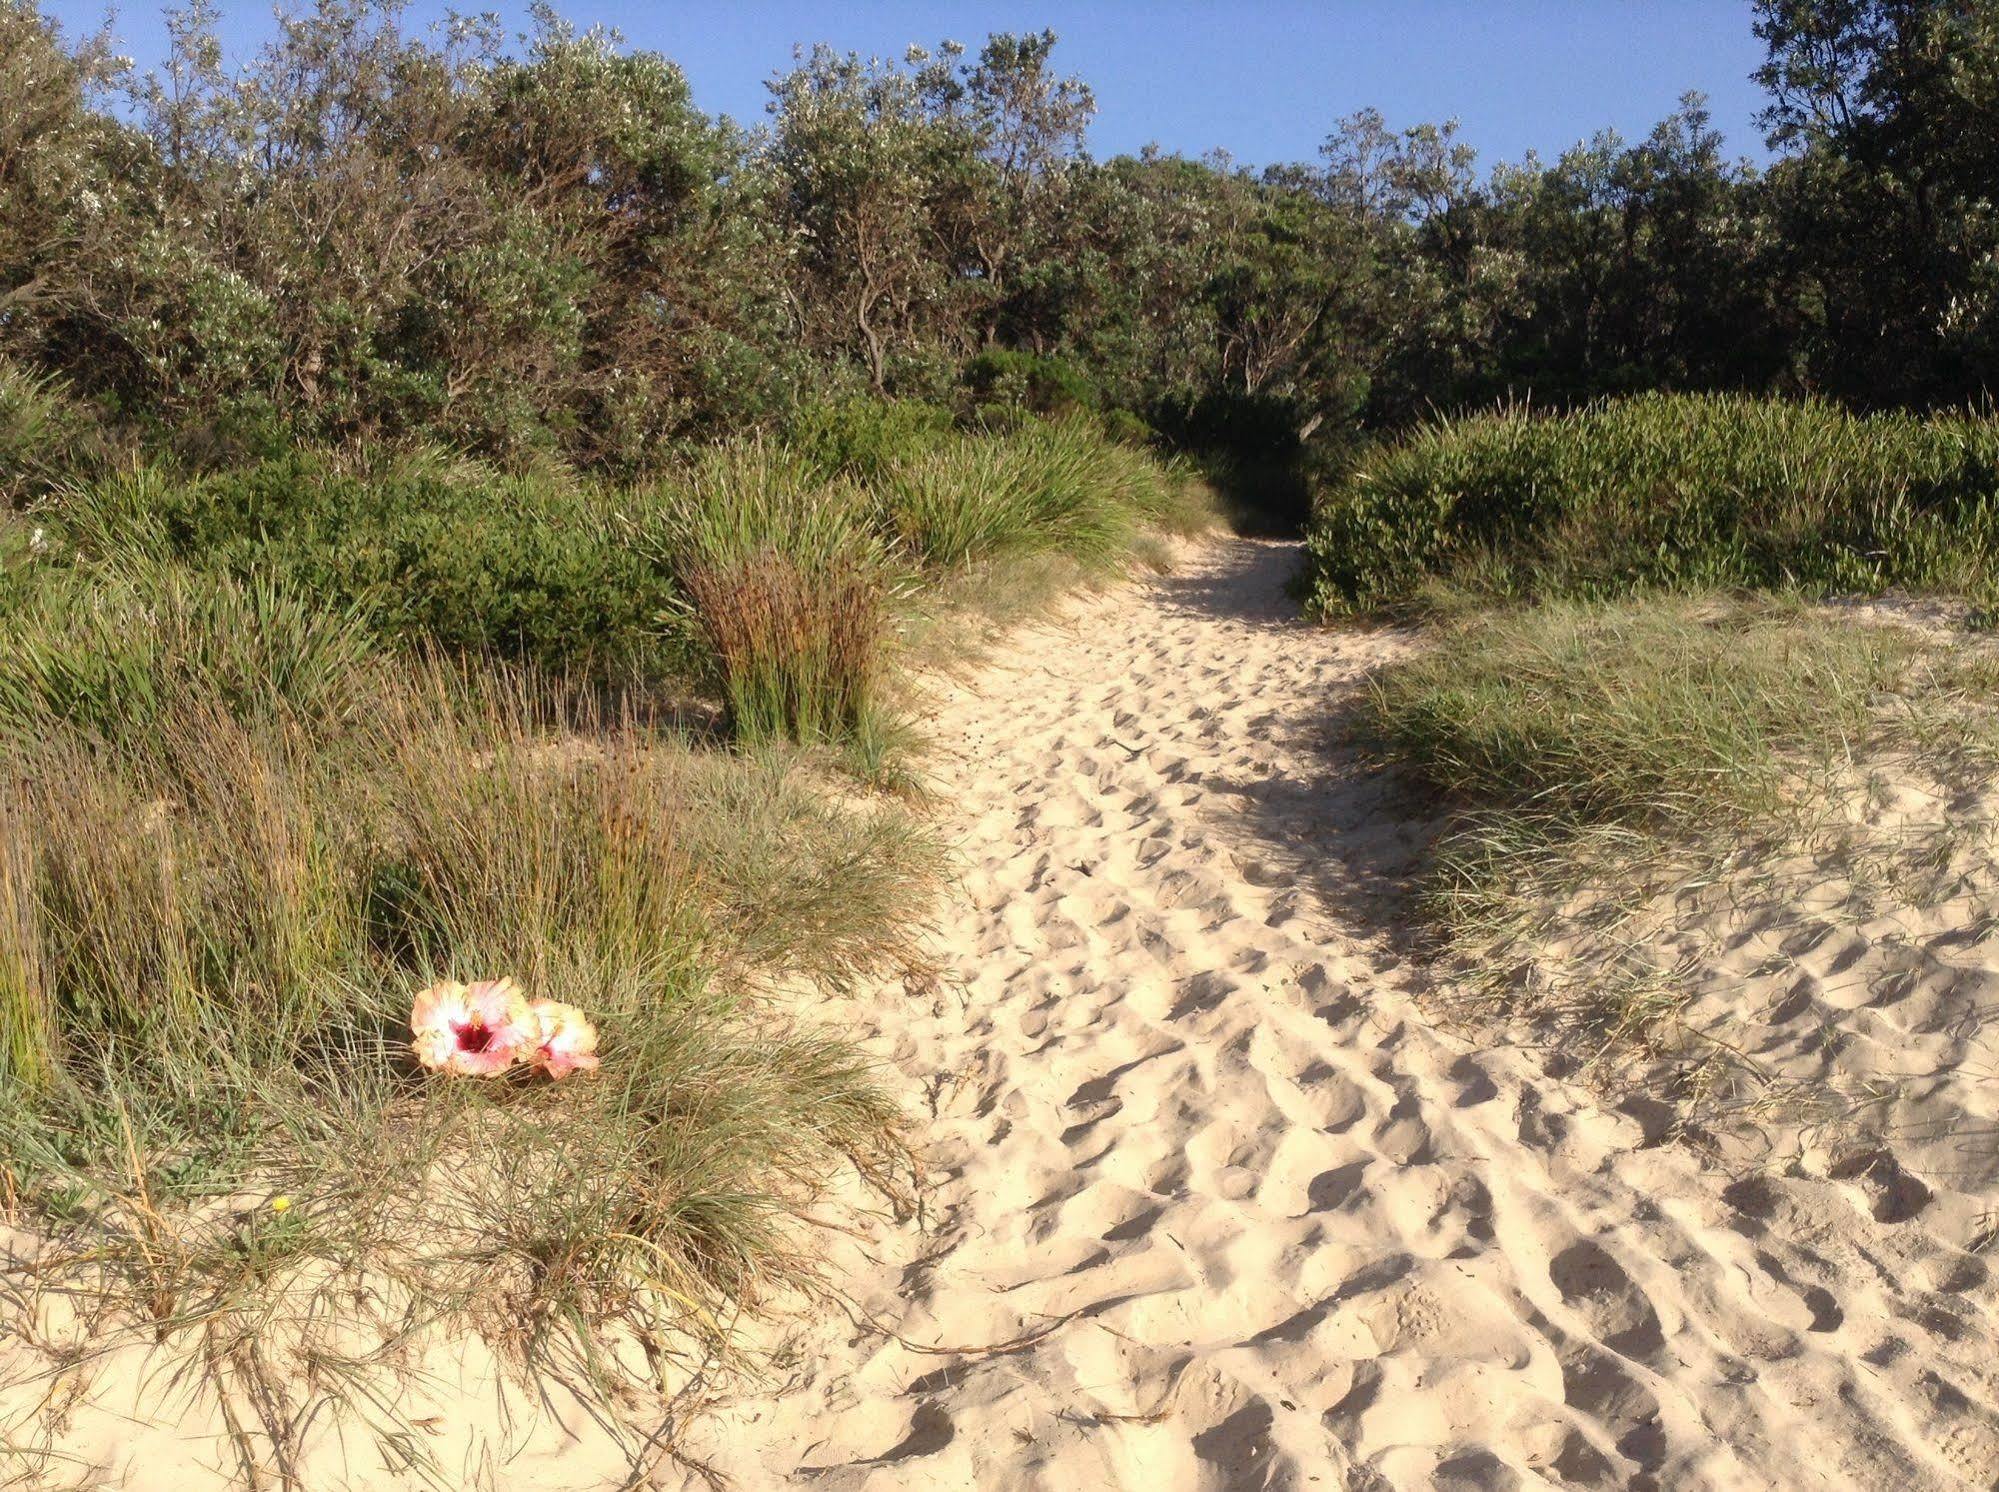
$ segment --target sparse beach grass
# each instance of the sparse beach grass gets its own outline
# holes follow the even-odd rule
[[[1686,1059],[1688,1086],[1714,1081],[1708,1064],[1734,1055],[1681,1020],[1698,974],[1719,949],[1699,944],[1699,929],[1720,926],[1715,905],[1746,896],[1772,865],[1799,857],[1852,878],[1905,875],[1921,860],[1949,862],[1980,827],[1969,818],[1882,829],[1875,803],[1914,786],[1949,801],[1993,760],[1992,660],[1937,631],[1786,598],[1657,595],[1620,601],[1555,602],[1458,618],[1419,656],[1375,676],[1364,707],[1364,731],[1447,808],[1447,825],[1433,857],[1425,900],[1451,966],[1451,999],[1468,1016],[1524,1016],[1615,1070],[1636,1055]]]

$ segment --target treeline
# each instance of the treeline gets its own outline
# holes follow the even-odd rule
[[[67,38],[29,2],[0,0],[0,348],[15,403],[56,386],[110,422],[197,461],[418,433],[483,454],[545,453],[618,472],[642,469],[680,442],[791,419],[802,406],[870,392],[979,409],[1086,405],[1191,445],[1283,459],[1424,413],[1524,395],[1554,405],[1639,389],[1816,392],[1861,405],[1945,405],[1985,398],[1999,375],[1999,5],[1992,0],[1755,0],[1776,163],[1762,171],[1730,156],[1697,95],[1635,143],[1606,132],[1560,155],[1484,172],[1451,125],[1395,129],[1370,110],[1339,121],[1316,162],[1249,169],[1221,156],[1090,156],[1091,90],[1059,68],[1052,33],[992,36],[976,54],[950,45],[885,64],[815,48],[771,82],[769,117],[753,129],[701,113],[672,61],[569,26],[545,7],[516,42],[482,20],[406,36],[383,0],[324,0],[283,20],[277,40],[243,67],[224,63],[212,2],[175,13],[165,63],[139,78],[101,40]]]

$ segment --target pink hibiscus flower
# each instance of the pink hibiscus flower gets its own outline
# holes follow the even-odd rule
[[[531,1010],[538,1027],[538,1039],[530,1059],[546,1070],[552,1078],[559,1079],[573,1071],[594,1069],[600,1064],[596,1051],[598,1034],[594,1026],[576,1006],[546,999],[533,1001]]]
[[[511,979],[502,979],[466,985],[443,980],[417,993],[411,1015],[412,1043],[419,1061],[427,1068],[463,1076],[494,1076],[523,1059],[537,1044],[541,1029],[529,1005]]]

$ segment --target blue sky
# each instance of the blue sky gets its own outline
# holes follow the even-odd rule
[[[1091,146],[1102,157],[1153,142],[1194,155],[1217,145],[1250,163],[1309,158],[1338,117],[1372,103],[1397,125],[1456,116],[1486,165],[1536,149],[1548,157],[1606,125],[1639,137],[1689,89],[1705,91],[1733,154],[1766,155],[1752,118],[1764,100],[1747,76],[1761,59],[1746,0],[1270,0],[1231,5],[1183,0],[1135,0],[1090,4],[984,0],[980,3],[804,3],[800,0],[676,0],[656,4],[558,0],[558,8],[577,23],[615,25],[631,44],[661,50],[684,67],[700,105],[750,123],[762,117],[765,78],[789,61],[793,43],[824,40],[858,52],[898,55],[907,43],[948,37],[974,45],[989,31],[1053,28],[1063,37],[1057,58],[1094,85],[1100,106]],[[158,5],[129,0],[113,25],[122,49],[144,66],[157,61],[165,40]],[[222,0],[225,39],[235,52],[248,52],[272,32],[270,0]],[[73,32],[94,30],[104,17],[103,0],[45,0],[44,8]],[[407,10],[412,25],[424,25],[445,7],[419,0]],[[492,7],[516,24],[526,7],[508,3]],[[460,10],[482,10],[481,0],[460,0]]]

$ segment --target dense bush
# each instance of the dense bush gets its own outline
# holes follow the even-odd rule
[[[669,577],[629,544],[616,494],[561,473],[508,475],[438,459],[386,461],[376,470],[358,469],[310,452],[190,480],[144,470],[102,480],[69,494],[57,512],[84,549],[110,560],[125,552],[249,581],[265,579],[365,614],[381,637],[577,671],[612,672],[656,657],[659,618],[674,596]]]
[[[1488,597],[1607,596],[1638,588],[1797,587],[1816,593],[1908,588],[1986,591],[1999,576],[1999,420],[1959,416],[1855,415],[1828,404],[1710,396],[1645,396],[1555,416],[1517,408],[1433,425],[1367,458],[1317,505],[1309,538],[1311,602],[1322,615],[1417,607],[1452,590]]]
[[[946,407],[909,400],[862,398],[814,401],[801,408],[786,426],[786,440],[822,477],[847,477],[869,483],[880,478],[898,461],[941,444],[954,428],[954,413]]]
[[[1101,394],[1082,370],[1059,358],[995,347],[981,352],[967,362],[962,380],[977,405],[1000,404],[1017,406],[1044,416],[1097,407]]]
[[[998,429],[1025,412],[1124,411],[1221,460],[1241,496],[1301,517],[1300,489],[1357,435],[1512,394],[1568,405],[1610,393],[1665,389],[1823,390],[1868,406],[1960,404],[1994,388],[1999,321],[1990,197],[1999,32],[1978,6],[1757,0],[1781,158],[1757,172],[1728,150],[1696,95],[1640,140],[1603,132],[1555,157],[1480,171],[1451,126],[1392,127],[1371,109],[1332,121],[1319,161],[1258,166],[1154,153],[1097,161],[1085,149],[1094,98],[1056,64],[1053,34],[995,35],[973,54],[950,44],[888,63],[814,47],[773,80],[769,122],[749,131],[698,112],[674,63],[541,11],[513,43],[490,18],[419,35],[384,0],[321,0],[282,17],[268,50],[228,57],[206,5],[179,13],[158,75],[126,73],[102,39],[69,40],[27,0],[0,0],[0,357],[66,384],[115,424],[202,466],[277,455],[295,445],[424,435],[487,455],[547,454],[630,478],[661,464],[680,442],[782,427],[801,409],[852,392],[937,402]]]

